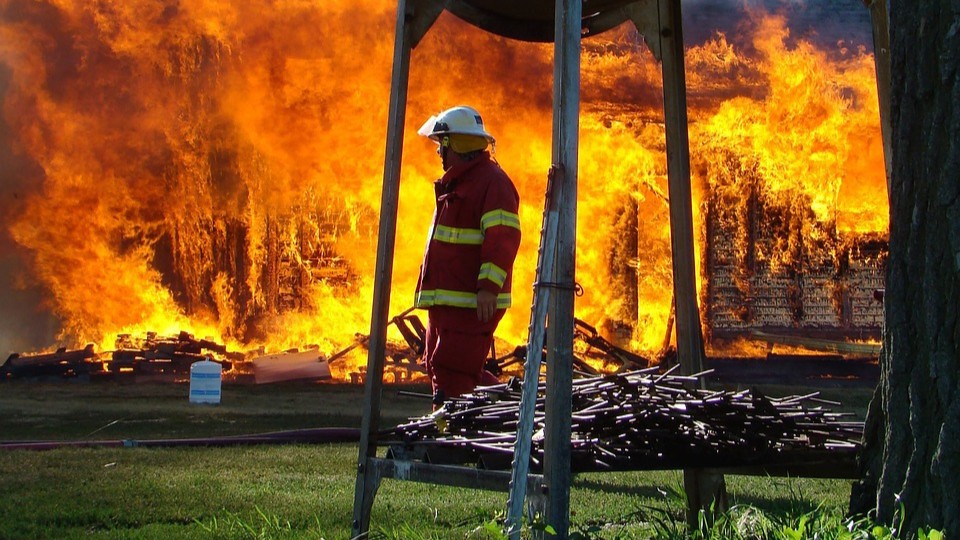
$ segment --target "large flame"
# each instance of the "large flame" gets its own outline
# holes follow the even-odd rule
[[[316,344],[330,354],[369,329],[396,6],[386,0],[307,2],[126,1],[2,0],[0,30],[4,132],[17,162],[16,197],[4,195],[0,224],[25,265],[22,284],[44,291],[43,304],[60,320],[57,342],[76,345],[92,342],[109,351],[119,333],[188,331],[242,349],[279,350]],[[887,214],[872,55],[860,49],[824,49],[808,41],[789,40],[783,18],[763,16],[745,43],[734,44],[722,33],[688,50],[692,159],[695,180],[707,191],[711,167],[730,154],[759,171],[768,192],[803,193],[812,201],[813,217],[847,231],[887,231]],[[656,351],[665,341],[671,300],[670,239],[659,67],[630,26],[584,42],[577,265],[584,295],[577,300],[577,317],[611,330],[627,328],[625,339],[640,351]],[[424,118],[454,104],[470,104],[481,110],[498,140],[495,156],[519,186],[524,237],[515,271],[515,302],[497,336],[520,344],[526,337],[550,147],[552,46],[514,42],[484,33],[445,13],[413,53],[402,178],[391,313],[409,308],[433,204],[431,181],[441,173],[433,147],[414,133]]]

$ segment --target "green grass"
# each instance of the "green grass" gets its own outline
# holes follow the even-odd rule
[[[311,538],[342,539],[350,536],[357,454],[356,444],[204,448],[64,448],[47,451],[7,451],[0,454],[0,538]],[[186,385],[143,384],[139,385],[0,383],[0,440],[78,440],[215,436],[329,426],[358,427],[362,413],[363,388],[344,385],[289,384],[265,386],[225,386],[222,406],[189,405]],[[680,472],[587,473],[576,476],[571,495],[571,528],[591,538],[662,538],[682,529],[684,507]],[[506,494],[390,480],[383,481],[371,516],[372,538],[497,538],[482,529],[503,515]],[[727,477],[731,503],[790,525],[806,514],[841,517],[849,494],[849,481],[744,477]],[[428,402],[397,396],[393,386],[383,392],[384,426],[427,412]]]
[[[316,525],[315,516],[323,523],[336,524],[336,516],[349,514],[352,495],[350,464],[356,460],[355,451],[347,445],[319,447],[274,447],[155,449],[66,449],[43,452],[15,451],[0,466],[2,490],[6,495],[0,514],[0,538],[78,537],[125,538],[201,537],[205,532],[202,526],[234,515],[252,523],[259,509],[282,517],[298,530],[308,531]],[[348,536],[348,531],[331,537]]]
[[[188,384],[152,384],[86,383],[79,381],[37,383],[26,381],[0,383],[0,440],[76,440],[170,438],[220,436],[317,427],[359,427],[363,412],[363,387],[340,384],[291,383],[267,385],[223,385],[220,405],[200,405],[188,403]],[[429,402],[414,398],[397,397],[397,389],[425,390],[420,387],[389,387],[383,394],[382,425],[392,425],[429,410]]]

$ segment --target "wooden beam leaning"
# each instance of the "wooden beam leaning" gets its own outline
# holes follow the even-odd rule
[[[380,479],[380,471],[370,466],[369,461],[376,456],[381,404],[382,379],[383,375],[397,222],[401,160],[411,51],[444,9],[445,2],[424,0],[399,0],[398,4],[383,182],[380,213],[379,231],[367,369],[364,396],[364,410],[361,427],[352,527],[353,537],[368,532],[370,514]]]
[[[689,149],[684,57],[680,0],[658,0],[660,52],[661,51],[669,194],[669,206],[676,318],[677,351],[682,374],[691,375],[703,371],[705,353],[697,298],[689,155]],[[701,510],[725,511],[726,493],[723,476],[700,470],[684,470],[684,483],[687,496],[687,522],[694,527],[698,522],[698,515]],[[697,384],[702,388],[705,381],[701,378]]]
[[[547,339],[547,380],[545,402],[545,435],[544,482],[546,486],[547,521],[555,530],[559,539],[568,537],[570,484],[572,381],[576,232],[580,91],[580,65],[582,0],[557,0],[555,10],[554,99],[552,162],[565,172],[559,179],[562,183],[555,268],[556,290],[550,296],[549,321]]]
[[[873,36],[875,66],[877,81],[881,131],[884,154],[885,168],[889,196],[892,167],[891,98],[891,69],[889,23],[889,18],[886,0],[864,0],[865,5],[870,10]]]
[[[683,49],[680,21],[680,0],[658,0],[662,59],[664,114],[666,129],[666,142],[673,274],[676,303],[677,346],[682,374],[689,375],[702,371],[704,352],[696,289],[694,243],[692,209],[692,195],[690,183],[689,148]]]
[[[527,356],[524,363],[524,374],[512,463],[512,472],[507,510],[506,530],[510,540],[519,540],[522,524],[523,506],[525,494],[524,481],[529,471],[534,419],[537,400],[544,339],[551,288],[546,284],[555,280],[555,269],[560,208],[564,171],[560,166],[554,166],[549,170],[545,200],[545,205],[540,237],[541,237],[534,289],[534,296],[528,335]]]

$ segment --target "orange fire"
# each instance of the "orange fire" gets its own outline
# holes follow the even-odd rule
[[[17,198],[4,199],[0,225],[29,259],[24,283],[45,290],[44,305],[61,321],[57,343],[113,349],[117,334],[189,332],[223,342],[234,350],[277,350],[315,345],[332,354],[369,330],[393,42],[394,3],[387,0],[258,3],[106,1],[100,2],[1,0],[0,28],[4,124],[16,158],[30,165]],[[814,219],[848,232],[887,231],[887,206],[872,55],[863,50],[824,50],[804,40],[790,44],[783,18],[764,16],[744,51],[721,34],[688,50],[691,160],[698,192],[710,190],[711,170],[733,151],[739,164],[757,168],[767,193],[810,197]],[[664,344],[671,299],[669,224],[659,66],[628,25],[584,42],[577,265],[584,296],[577,299],[577,317],[608,330],[627,329],[622,337],[638,352],[656,351]],[[515,271],[515,301],[497,335],[508,342],[523,343],[527,331],[550,146],[552,45],[516,43],[484,33],[445,13],[412,55],[391,313],[409,308],[434,201],[431,181],[441,173],[432,145],[414,134],[423,119],[451,105],[477,106],[497,140],[496,157],[520,188],[524,237]]]

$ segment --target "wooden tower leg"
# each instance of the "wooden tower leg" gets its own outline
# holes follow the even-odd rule
[[[680,0],[650,0],[636,3],[628,8],[628,13],[653,53],[662,63],[662,69],[670,209],[670,223],[673,265],[675,318],[678,357],[682,373],[689,375],[703,371],[705,352],[697,296],[689,157],[689,149],[684,58]],[[688,501],[687,522],[692,527],[697,527],[700,510],[726,511],[726,490],[723,476],[700,469],[684,470],[684,484]]]
[[[881,129],[888,189],[889,193],[892,164],[891,113],[890,107],[891,81],[890,37],[889,32],[889,17],[886,5],[886,0],[865,0],[865,3],[870,11],[873,35],[875,67],[877,79]]]
[[[559,538],[567,538],[569,526],[571,408],[573,347],[577,185],[579,131],[580,79],[581,0],[557,0],[555,11],[555,52],[552,162],[563,171],[556,254],[555,279],[559,285],[550,298],[547,341],[547,386],[545,400],[544,480],[546,485],[547,523],[554,527]]]
[[[353,537],[368,532],[370,513],[380,480],[378,468],[369,466],[368,459],[376,457],[381,402],[382,380],[385,360],[386,334],[388,323],[398,208],[400,171],[411,51],[444,9],[444,2],[424,0],[398,0],[394,55],[381,204],[370,335],[368,344],[369,350],[364,393],[364,412],[361,427],[352,527]]]

